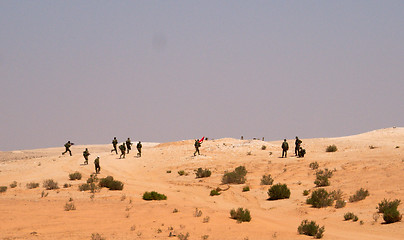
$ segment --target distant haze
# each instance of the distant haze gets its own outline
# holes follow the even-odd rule
[[[280,139],[344,136],[392,126],[404,126],[404,1],[113,1],[4,1],[0,5],[0,151],[62,146],[68,139],[77,144],[107,144],[116,136],[121,143],[128,137],[134,140],[162,142],[199,138],[205,136],[212,138],[232,137]]]

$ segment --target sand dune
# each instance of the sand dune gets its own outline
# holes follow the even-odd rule
[[[170,232],[175,235],[189,233],[189,239],[201,239],[205,235],[210,239],[247,239],[251,240],[278,239],[313,239],[308,236],[298,235],[297,228],[303,219],[314,220],[325,227],[324,239],[404,239],[404,223],[383,224],[382,216],[376,222],[373,217],[378,203],[385,198],[404,200],[404,128],[387,128],[348,137],[313,139],[302,139],[307,152],[306,158],[293,157],[294,139],[288,140],[290,147],[288,159],[279,158],[281,141],[265,142],[258,140],[221,139],[205,141],[200,149],[202,155],[193,157],[193,140],[168,143],[143,143],[143,157],[137,158],[135,149],[124,159],[110,152],[111,145],[72,146],[73,156],[62,156],[63,147],[59,148],[6,152],[0,152],[0,186],[7,186],[14,181],[18,183],[16,188],[8,188],[6,192],[0,194],[0,239],[91,239],[92,233],[98,233],[106,239],[178,239],[169,236]],[[315,173],[308,165],[316,160],[321,168],[336,169],[327,190],[342,190],[346,200],[360,188],[368,189],[370,196],[359,202],[347,203],[346,207],[338,209],[331,207],[316,209],[305,203],[307,197],[301,193],[305,190],[315,190]],[[101,171],[100,177],[111,176],[125,183],[123,191],[110,191],[104,188],[94,194],[79,191],[78,187],[94,172],[93,159],[100,155]],[[216,187],[227,188],[220,183],[223,173],[241,165],[245,166],[248,172],[246,184],[232,185],[219,196],[210,197],[209,192]],[[267,201],[268,186],[259,185],[263,174],[271,174],[276,183],[286,183],[291,191],[290,199]],[[239,223],[230,218],[229,211],[237,207],[249,208],[252,218],[251,222]],[[142,201],[143,192],[153,190],[168,196],[166,201]],[[212,170],[212,177],[199,179],[195,178],[194,170],[200,167]],[[55,179],[61,188],[57,190],[46,190],[41,186],[44,179]],[[345,212],[354,212],[359,218],[359,222],[343,221]],[[82,151],[87,147],[90,151],[90,165],[83,165]],[[69,181],[68,174],[78,170],[84,176],[81,180]],[[65,211],[64,207],[71,197],[76,207],[75,211]],[[334,143],[338,148],[337,152],[327,153],[324,148]],[[39,182],[40,188],[30,189],[25,188],[28,182]],[[196,207],[203,212],[201,217],[194,217]],[[242,192],[242,188],[247,185],[251,186],[249,192]],[[183,170],[189,175],[179,176],[178,170]],[[404,214],[404,203],[398,209]],[[67,188],[62,188],[65,183],[72,184]],[[261,145],[267,145],[266,150],[261,150]],[[42,192],[49,195],[41,198]]]

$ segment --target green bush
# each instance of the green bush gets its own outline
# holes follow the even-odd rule
[[[167,196],[163,194],[160,194],[154,191],[150,192],[145,192],[143,195],[143,199],[146,200],[166,200],[167,198]]]
[[[246,187],[243,187],[242,191],[245,192],[250,191],[250,187],[248,186],[244,186]]]
[[[311,195],[311,197],[306,200],[306,203],[311,205],[316,208],[318,208],[330,206],[332,205],[334,200],[330,194],[324,189],[318,189],[314,191],[313,191]]]
[[[392,201],[384,199],[383,201],[378,204],[378,207],[379,213],[383,213],[383,219],[384,219],[386,223],[393,223],[401,220],[402,216],[397,209],[401,201],[398,199],[396,199]]]
[[[81,173],[76,171],[77,172],[71,173],[69,175],[69,179],[72,180],[81,180],[82,176],[82,175]]]
[[[328,147],[327,145],[326,152],[336,152],[338,150],[336,146],[337,145],[329,145]]]
[[[369,193],[368,190],[364,190],[362,187],[361,189],[357,191],[354,195],[349,198],[349,201],[351,202],[355,202],[365,199],[368,195],[369,197]]]
[[[358,218],[357,217],[354,213],[350,212],[348,212],[344,214],[344,220],[346,221],[351,220],[356,218],[354,217]]]
[[[239,222],[249,222],[251,221],[251,217],[250,212],[248,209],[238,208],[236,212],[235,208],[230,211],[230,215],[232,219],[236,219]]]
[[[27,183],[26,185],[27,189],[31,189],[39,187],[39,183],[31,182],[32,183]]]
[[[247,172],[244,166],[239,166],[232,172],[225,172],[224,176],[222,178],[222,183],[226,184],[231,183],[241,184],[245,183],[246,179],[245,177],[247,173]]]
[[[18,182],[14,181],[10,184],[10,188],[14,188],[17,187],[17,183]]]
[[[286,199],[290,197],[290,191],[287,186],[286,184],[279,184],[281,183],[274,185],[268,190],[269,200]]]
[[[322,238],[325,230],[324,226],[323,225],[320,229],[319,225],[317,225],[315,221],[313,221],[303,220],[298,228],[298,233],[310,236],[313,236],[318,239]]]
[[[308,196],[310,192],[309,190],[304,190],[303,192],[303,196]]]
[[[221,194],[219,189],[213,189],[212,191],[211,189],[210,196],[214,196],[219,195]]]
[[[109,189],[110,190],[122,190],[124,185],[121,181],[114,180],[112,176],[108,176],[105,178],[101,178],[99,184],[100,187],[105,187]]]
[[[346,202],[343,200],[336,200],[335,208],[342,208],[346,206]]]
[[[399,199],[396,199],[392,201],[385,199],[383,201],[379,203],[377,208],[379,213],[384,213],[386,209],[390,209],[395,208],[396,210],[401,202]]]
[[[73,202],[69,202],[71,203],[66,203],[64,208],[66,212],[67,211],[76,210],[76,208]]]
[[[267,148],[267,146],[266,145],[262,145],[261,150],[266,150]]]
[[[178,170],[178,174],[181,176],[186,175],[186,174],[184,170],[180,170],[179,172]]]
[[[261,179],[261,183],[259,184],[264,185],[272,185],[274,180],[272,178],[270,174],[266,175],[263,175]]]
[[[328,179],[332,177],[333,172],[329,170],[327,168],[323,170],[318,170],[316,173],[316,180],[313,182],[315,183],[317,187],[327,186],[331,185],[330,184]]]
[[[319,165],[318,162],[311,162],[309,165],[309,167],[313,170],[314,170],[318,169]]]
[[[48,180],[44,180],[43,185],[43,187],[47,190],[59,189],[58,185],[59,184],[52,179],[46,179]]]
[[[79,190],[82,191],[86,191],[91,190],[93,192],[95,191],[96,187],[95,183],[87,183],[79,185]]]
[[[201,178],[210,177],[211,175],[211,171],[207,169],[198,168],[196,172],[196,178]]]
[[[7,190],[7,186],[0,186],[0,193],[8,191]]]

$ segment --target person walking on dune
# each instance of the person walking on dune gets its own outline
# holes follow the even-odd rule
[[[126,150],[125,143],[124,141],[122,144],[122,145],[119,146],[119,148],[121,151],[120,160],[122,157],[122,155],[124,159],[125,157]]]
[[[298,156],[298,151],[299,153],[300,146],[302,142],[296,135],[295,146],[295,156]]]
[[[199,156],[200,155],[199,148],[200,146],[201,148],[201,143],[198,138],[197,141],[196,139],[194,144],[195,150],[194,155],[195,157],[197,152]]]
[[[141,157],[141,153],[142,145],[140,140],[137,144],[137,149],[138,151],[137,156],[140,157]]]
[[[85,159],[84,164],[88,165],[88,157],[90,154],[88,150],[88,149],[87,147],[83,153],[83,155]]]
[[[113,146],[113,150],[112,148],[111,152],[115,151],[116,153],[117,154],[118,154],[117,147],[118,142],[116,138],[115,136],[112,142]]]
[[[287,152],[289,148],[288,144],[285,138],[284,141],[282,144],[282,146],[281,146],[283,151],[282,152],[282,159],[283,157],[287,158]]]
[[[98,155],[97,157],[94,161],[96,174],[100,173],[100,168],[101,170],[100,165],[99,158],[100,158]]]
[[[66,152],[70,152],[69,153],[71,157],[72,155],[70,148],[73,144],[74,146],[74,143],[72,143],[69,141],[64,145],[66,149],[65,152],[62,153],[63,156]]]
[[[129,154],[129,152],[131,149],[132,143],[129,137],[126,141],[127,150],[127,154]]]

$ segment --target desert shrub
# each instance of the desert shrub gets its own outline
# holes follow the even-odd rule
[[[8,191],[7,190],[7,186],[0,186],[0,193]]]
[[[245,183],[246,179],[245,177],[247,173],[247,171],[244,166],[238,166],[234,171],[230,172],[225,172],[224,176],[222,178],[222,183],[226,184],[228,183],[232,183],[241,184]]]
[[[79,190],[82,191],[86,191],[91,190],[93,192],[95,191],[96,187],[95,183],[86,183],[79,185]]]
[[[355,215],[353,219],[351,219],[355,222],[358,221],[358,217]]]
[[[211,171],[209,169],[205,169],[203,170],[202,168],[198,168],[196,172],[196,177],[199,178],[210,177],[211,175]]]
[[[230,211],[230,215],[232,219],[236,219],[239,222],[250,222],[251,220],[250,211],[248,209],[238,208],[236,212],[235,208]]]
[[[59,189],[58,185],[57,181],[56,183],[53,179],[46,179],[48,180],[44,180],[43,185],[43,186],[46,190]]]
[[[372,145],[371,146],[370,144],[369,149],[375,149],[376,147]]]
[[[270,174],[266,175],[263,175],[261,179],[261,183],[259,184],[264,185],[272,185],[274,180],[272,178]]]
[[[76,208],[73,202],[70,202],[66,203],[64,209],[66,210],[64,211],[76,210]]]
[[[332,190],[334,191],[330,192],[330,196],[335,200],[342,200],[342,196],[343,192],[339,189],[340,190]]]
[[[27,189],[31,189],[39,187],[39,183],[31,182],[26,184]]]
[[[326,152],[336,152],[338,150],[336,146],[337,145],[329,145],[328,147],[327,145]]]
[[[346,202],[343,200],[336,200],[335,208],[342,208],[346,206]]]
[[[211,189],[210,196],[214,196],[219,195],[221,194],[219,189],[213,189],[212,191]]]
[[[186,175],[186,174],[184,170],[180,170],[179,172],[178,170],[178,174],[181,176]]]
[[[246,187],[243,187],[242,191],[245,192],[250,191],[250,187],[248,186],[244,186]]]
[[[82,176],[82,175],[81,173],[76,171],[77,172],[71,173],[69,175],[69,179],[72,180],[81,180]]]
[[[177,236],[179,240],[188,240],[188,239],[190,235],[188,232],[184,235],[185,234],[181,233]]]
[[[67,188],[73,186],[71,184],[65,183],[63,186],[63,188]]]
[[[401,201],[398,199],[396,199],[392,201],[385,199],[383,201],[379,203],[377,208],[379,213],[384,213],[386,209],[390,209],[393,208],[397,209]]]
[[[349,201],[351,202],[355,202],[365,199],[368,195],[369,197],[369,193],[368,190],[365,190],[362,188],[356,192],[353,196],[350,196]]]
[[[267,146],[263,145],[262,144],[261,150],[266,150],[267,148]]]
[[[93,233],[91,239],[92,240],[107,240],[99,234],[97,233]]]
[[[310,192],[309,190],[304,190],[303,192],[303,196],[308,196]]]
[[[319,165],[318,162],[311,162],[309,165],[309,167],[313,170],[314,170],[318,169]]]
[[[17,187],[17,183],[18,182],[14,181],[10,184],[10,188],[14,188]]]
[[[311,195],[311,197],[306,200],[306,203],[311,205],[316,208],[318,208],[330,206],[332,205],[334,200],[325,189],[318,189],[314,191],[313,191]]]
[[[346,221],[354,219],[356,216],[355,214],[351,212],[348,212],[344,214],[344,220]]]
[[[290,197],[290,191],[287,186],[286,184],[279,184],[281,183],[274,185],[268,190],[269,200],[285,199]]]
[[[317,187],[327,186],[331,185],[330,184],[328,179],[332,177],[333,172],[329,170],[327,168],[323,170],[318,170],[316,173],[316,180],[313,182],[315,183]]]
[[[163,194],[160,194],[154,191],[150,192],[145,192],[143,195],[143,199],[146,200],[166,200],[167,198],[167,196]]]
[[[200,209],[196,208],[195,207],[195,211],[193,216],[196,217],[201,217],[203,213]]]
[[[124,185],[121,181],[114,180],[112,176],[108,176],[105,178],[101,178],[99,184],[100,187],[106,187],[110,190],[122,190]]]
[[[324,226],[320,227],[315,223],[317,222],[313,221],[303,220],[298,228],[298,233],[310,236],[313,236],[318,239],[322,238],[325,230]]]

